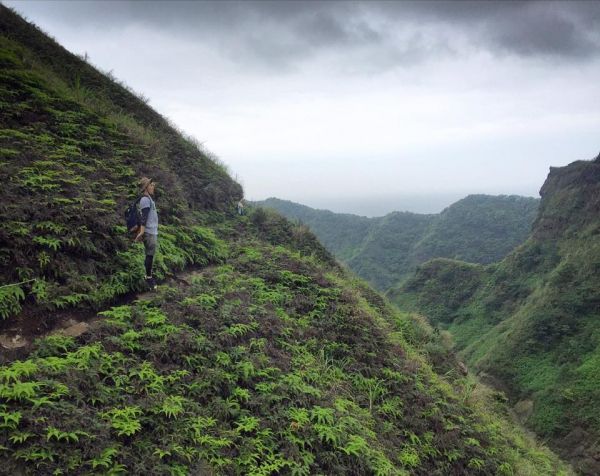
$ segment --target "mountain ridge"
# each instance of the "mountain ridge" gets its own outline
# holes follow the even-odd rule
[[[447,207],[440,214],[417,214],[410,212],[393,212],[382,217],[369,218],[312,209],[292,202],[272,199],[256,203],[260,206],[272,207],[290,218],[298,220],[308,225],[328,249],[360,276],[370,282],[380,290],[385,291],[408,277],[418,264],[435,257],[442,257],[467,260],[486,264],[500,259],[526,238],[534,218],[539,199],[509,195],[494,196],[475,194],[466,197]]]

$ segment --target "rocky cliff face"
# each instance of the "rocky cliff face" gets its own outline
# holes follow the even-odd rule
[[[534,224],[534,237],[542,239],[547,238],[560,238],[570,234],[582,233],[587,226],[597,226],[600,213],[600,154],[596,159],[590,162],[586,161],[577,161],[565,167],[557,168],[552,167],[546,181],[539,192],[542,198],[538,217]]]

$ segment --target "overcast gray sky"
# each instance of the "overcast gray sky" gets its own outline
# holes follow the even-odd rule
[[[150,99],[150,104],[222,159],[245,187],[247,198],[258,199],[274,196],[332,210],[378,215],[396,209],[432,212],[469,193],[537,195],[550,167],[595,157],[600,150],[600,2],[192,2],[67,2],[10,0],[3,3],[15,8],[74,53],[88,53],[91,63],[113,74]]]

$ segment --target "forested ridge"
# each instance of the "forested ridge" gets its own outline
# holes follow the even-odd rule
[[[327,249],[357,274],[383,292],[398,284],[412,274],[416,266],[434,258],[448,258],[483,264],[499,261],[528,237],[540,200],[531,197],[509,196],[470,195],[448,207],[438,214],[419,214],[407,212],[393,212],[382,217],[370,218],[315,209],[284,200],[271,198],[256,204],[275,209],[287,217],[308,225]]]

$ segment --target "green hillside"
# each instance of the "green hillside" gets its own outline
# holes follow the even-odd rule
[[[539,200],[530,197],[510,196],[469,195],[450,206],[440,213],[425,235],[414,247],[411,254],[411,264],[417,265],[435,257],[442,257],[482,264],[488,264],[499,261],[515,248],[526,240],[530,233],[532,224],[537,212]]]
[[[600,276],[600,156],[591,162],[579,161],[562,168],[553,168],[541,190],[542,199],[531,237],[501,262],[487,267],[446,260],[433,260],[421,266],[415,275],[399,288],[388,294],[401,309],[412,309],[427,315],[433,322],[451,331],[463,356],[479,370],[491,375],[507,386],[514,402],[531,428],[554,442],[583,473],[598,474],[600,467],[598,440],[600,433]]]
[[[355,255],[361,244],[367,237],[372,227],[379,223],[380,218],[370,218],[349,214],[336,213],[326,210],[319,210],[289,201],[275,198],[270,198],[263,201],[255,202],[254,205],[274,209],[289,219],[296,220],[309,226],[312,231],[323,245],[338,258],[345,261],[351,258]]]
[[[508,420],[501,395],[460,376],[441,336],[415,317],[399,313],[367,285],[348,275],[305,227],[291,224],[279,215],[258,209],[245,218],[233,214],[233,204],[243,193],[220,164],[183,137],[141,99],[74,56],[0,4],[2,199],[0,229],[0,337],[27,337],[27,345],[8,349],[0,339],[0,474],[299,475],[457,475],[570,474],[570,470],[545,448],[538,445]],[[141,173],[156,178],[160,194],[157,199],[161,223],[157,274],[161,283],[156,292],[135,294],[142,287],[143,249],[124,234],[122,211],[135,194],[136,179]],[[74,321],[89,326],[75,337],[59,331],[59,323]],[[430,361],[445,372],[444,378],[435,373]]]
[[[531,197],[471,195],[448,207],[439,214],[425,215],[406,212],[393,212],[383,217],[369,218],[346,214],[338,214],[324,210],[317,210],[287,201],[271,198],[256,204],[275,209],[287,217],[308,225],[327,249],[359,275],[380,290],[384,291],[408,277],[418,265],[437,257],[456,259],[483,264],[499,261],[528,237],[540,201]]]
[[[412,269],[411,256],[415,245],[426,235],[429,228],[436,219],[431,215],[423,215],[406,212],[395,212],[382,217],[373,227],[352,258],[348,260],[348,266],[359,276],[365,279],[378,289],[383,291],[399,281]]]

